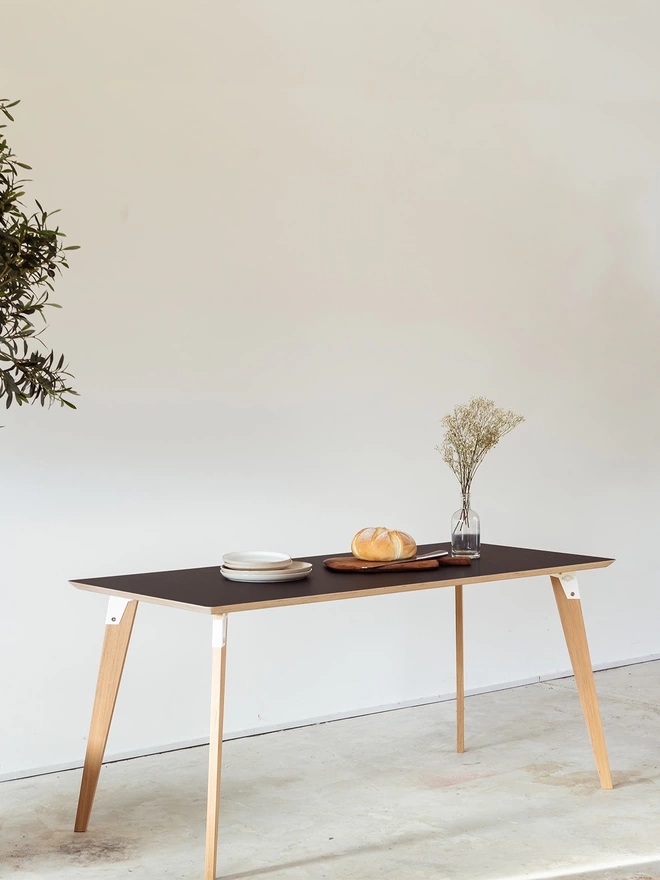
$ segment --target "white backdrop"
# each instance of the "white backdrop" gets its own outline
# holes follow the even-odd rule
[[[217,564],[223,551],[265,546],[297,554],[340,552],[366,524],[403,528],[423,542],[446,539],[459,488],[435,451],[441,415],[473,394],[489,396],[528,419],[486,459],[472,495],[487,541],[618,557],[611,569],[582,575],[581,586],[594,663],[619,662],[660,652],[657,556],[660,416],[658,411],[660,232],[660,8],[653,2],[487,2],[414,0],[163,2],[10,0],[2,5],[1,93],[22,100],[8,135],[20,159],[34,165],[32,193],[49,208],[62,207],[61,226],[81,248],[61,281],[47,341],[67,354],[81,394],[78,411],[10,410],[0,421],[0,570],[1,586],[0,776],[78,762],[84,751],[107,602],[67,586],[68,578]],[[445,695],[453,690],[453,622],[450,590],[237,615],[230,621],[226,724],[229,734]],[[207,729],[211,622],[203,616],[143,605],[138,616],[107,753],[111,755],[202,739]],[[480,688],[562,671],[569,666],[548,582],[525,581],[466,590],[467,687]]]

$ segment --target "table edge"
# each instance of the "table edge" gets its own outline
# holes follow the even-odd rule
[[[547,575],[555,575],[561,572],[574,572],[607,567],[613,563],[615,559],[604,559],[595,562],[557,567],[530,570],[479,577],[457,577],[449,581],[437,581],[389,586],[380,588],[367,588],[346,593],[342,592],[258,602],[244,603],[233,605],[205,606],[196,605],[84,584],[76,581],[68,581],[71,585],[84,591],[141,601],[213,615],[261,609],[311,604],[372,596],[450,587],[460,585],[477,584]],[[336,575],[341,578],[341,572]]]

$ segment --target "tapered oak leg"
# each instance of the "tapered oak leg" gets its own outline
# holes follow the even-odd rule
[[[208,786],[206,841],[205,880],[215,880],[216,872],[220,790],[222,759],[222,746],[225,686],[227,615],[213,615],[211,711]]]
[[[609,789],[613,787],[598,702],[580,599],[567,597],[559,577],[552,576],[551,580],[577,686],[602,788]]]
[[[106,626],[91,722],[87,746],[74,831],[83,832],[87,830],[115,705],[138,603],[136,599],[126,604],[121,600],[110,599],[108,621]],[[111,623],[112,607],[119,609],[116,613],[119,619]]]
[[[464,651],[463,628],[463,586],[458,584],[455,588],[455,614],[456,636],[456,699],[457,721],[457,751],[460,753],[464,752]]]

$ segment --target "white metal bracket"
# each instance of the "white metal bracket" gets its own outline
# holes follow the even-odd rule
[[[227,614],[213,615],[212,636],[212,648],[221,648],[226,645],[227,633]]]
[[[106,625],[118,625],[121,621],[125,610],[130,600],[127,598],[113,596],[109,599],[106,617]]]
[[[559,573],[557,575],[565,594],[568,599],[580,599],[580,597],[576,575],[570,572],[568,573]]]

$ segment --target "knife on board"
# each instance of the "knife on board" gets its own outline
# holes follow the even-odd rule
[[[324,560],[325,566],[333,570],[341,572],[355,572],[419,570],[425,570],[437,568],[441,565],[462,566],[470,565],[471,559],[467,557],[451,557],[447,551],[436,551],[429,554],[423,554],[407,559],[392,560],[387,562],[380,562],[361,560],[353,556],[335,557]]]
[[[468,557],[451,557],[448,551],[435,551],[430,553],[419,555],[413,557],[375,564],[371,563],[363,568],[375,569],[395,564],[400,565],[430,559],[440,559],[443,557],[448,557],[442,560],[444,564],[461,565],[471,564],[471,559]]]

